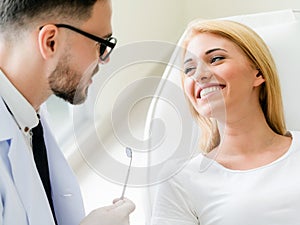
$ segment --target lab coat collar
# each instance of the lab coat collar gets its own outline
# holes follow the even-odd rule
[[[11,124],[10,120],[12,119],[11,116],[8,116],[7,108],[6,108],[4,103],[2,99],[0,97],[0,122],[1,126],[0,133],[0,143],[1,141],[10,140],[12,137],[14,132],[12,127]]]
[[[28,134],[29,131],[38,124],[39,121],[35,110],[32,106],[24,97],[14,86],[0,69],[0,95],[6,104],[14,118],[16,123],[23,132],[23,133]]]

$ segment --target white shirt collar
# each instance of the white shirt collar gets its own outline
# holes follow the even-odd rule
[[[38,125],[39,120],[37,116],[37,114],[35,110],[32,106],[25,98],[14,86],[8,79],[0,69],[0,97],[2,97],[7,106],[11,112],[16,122],[19,127],[24,133],[28,133],[32,128]]]

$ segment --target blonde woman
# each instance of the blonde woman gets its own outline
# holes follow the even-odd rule
[[[152,225],[240,225],[285,224],[294,225],[299,224],[300,198],[300,132],[287,132],[285,125],[280,88],[276,67],[267,46],[259,36],[249,28],[237,22],[221,20],[195,22],[190,28],[184,43],[182,84],[193,114],[201,129],[200,148],[201,154],[191,160],[186,167],[166,182],[160,185],[153,210]]]

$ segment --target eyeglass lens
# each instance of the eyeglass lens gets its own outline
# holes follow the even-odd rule
[[[112,47],[105,45],[107,44],[101,43],[100,44],[100,59],[103,60],[104,60],[109,56],[113,49]],[[116,44],[116,39],[112,37],[108,38],[107,41],[109,41],[111,43]]]

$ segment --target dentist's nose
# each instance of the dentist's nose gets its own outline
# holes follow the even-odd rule
[[[204,83],[210,81],[211,77],[212,77],[212,73],[209,69],[207,65],[204,63],[199,63],[197,67],[197,69],[195,73],[192,77],[193,78],[195,82],[199,82]]]

